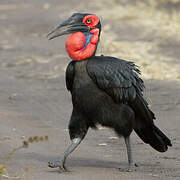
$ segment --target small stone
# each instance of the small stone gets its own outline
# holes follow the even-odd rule
[[[47,10],[48,9],[50,8],[50,4],[49,3],[45,3],[44,5],[43,3],[43,9]]]
[[[114,140],[119,138],[117,137],[112,137],[114,136],[108,138],[110,139]]]
[[[104,143],[100,143],[100,144],[97,145],[99,146],[106,146],[108,144]]]
[[[16,128],[13,128],[12,131],[15,132],[17,131]]]

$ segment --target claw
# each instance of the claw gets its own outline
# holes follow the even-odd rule
[[[126,168],[119,168],[119,171],[124,172],[133,172],[135,170],[129,167]]]
[[[63,155],[64,156],[62,156],[56,161],[52,161],[48,162],[48,166],[52,168],[58,168],[59,166],[60,171],[67,172],[68,172],[68,170],[65,165],[66,159],[70,153],[71,153],[75,150],[82,140],[81,138],[74,138],[72,141],[71,145],[67,148]]]
[[[131,172],[136,171],[136,167],[138,167],[138,165],[137,164],[134,164],[130,165],[126,168],[119,168],[119,171],[124,172]]]
[[[55,162],[50,161],[49,163],[48,161],[48,166],[52,168],[54,168],[58,167],[57,163]]]
[[[52,168],[58,168],[59,167],[61,171],[67,172],[68,170],[65,165],[65,162],[63,161],[50,161],[49,163],[48,161],[48,166]]]

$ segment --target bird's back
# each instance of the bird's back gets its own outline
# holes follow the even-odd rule
[[[71,62],[67,68],[66,77],[67,88],[71,91],[72,96],[73,108],[77,113],[75,114],[84,118],[88,126],[94,127],[98,124],[112,128],[121,136],[129,136],[133,129],[143,141],[149,144],[157,150],[163,152],[167,150],[167,145],[171,145],[170,140],[154,125],[153,120],[155,118],[153,112],[150,110],[146,101],[143,97],[143,91],[144,85],[142,80],[138,75],[139,71],[135,65],[131,62],[111,57],[100,56],[102,57],[94,56],[89,59],[78,62]]]
[[[88,63],[98,58],[94,57],[89,60],[85,60],[80,62],[71,62],[67,69],[66,75],[66,79],[67,87],[71,87],[70,92],[71,90],[73,107],[80,114],[84,117],[91,126],[92,127],[96,127],[97,124],[101,124],[101,125],[109,127],[114,128],[118,126],[123,136],[124,135],[128,135],[132,130],[133,125],[134,113],[130,107],[126,104],[121,102],[117,103],[113,100],[111,96],[101,89],[98,86],[94,81],[89,75],[88,70]]]

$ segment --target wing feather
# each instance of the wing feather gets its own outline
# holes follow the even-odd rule
[[[140,72],[136,65],[132,62],[127,61],[111,57],[106,57],[102,56],[104,57],[96,57],[89,61],[87,65],[87,69],[88,73],[100,89],[104,90],[107,93],[113,98],[115,102],[126,102],[134,100],[136,98],[136,94],[138,93],[142,95],[144,87],[144,84],[142,80],[138,75]]]

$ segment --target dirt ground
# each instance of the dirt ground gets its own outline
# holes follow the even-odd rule
[[[7,163],[7,169],[10,176],[17,176],[21,179],[30,180],[70,179],[79,180],[101,179],[105,180],[114,179],[112,180],[121,179],[154,180],[159,179],[166,180],[180,180],[180,83],[179,79],[180,55],[179,51],[180,47],[180,43],[177,31],[171,36],[160,37],[157,33],[145,31],[148,35],[139,32],[140,28],[128,24],[118,29],[118,24],[105,14],[103,21],[105,29],[101,36],[107,36],[116,37],[109,40],[105,37],[104,41],[102,40],[100,46],[100,52],[107,55],[116,54],[118,50],[116,45],[120,45],[126,47],[127,43],[134,44],[141,49],[141,43],[147,45],[147,42],[154,42],[155,38],[162,41],[157,47],[149,50],[143,53],[137,48],[135,55],[133,54],[131,49],[122,53],[134,56],[140,54],[148,59],[146,63],[138,61],[138,57],[135,57],[136,63],[141,66],[144,73],[142,74],[145,79],[146,89],[145,95],[152,108],[156,115],[157,119],[155,123],[169,136],[172,141],[173,147],[169,149],[166,153],[161,153],[157,152],[142,142],[133,132],[132,137],[134,159],[139,166],[135,172],[123,173],[118,171],[118,167],[125,167],[127,163],[126,151],[123,139],[118,139],[110,129],[100,128],[99,131],[90,130],[80,147],[75,151],[67,161],[67,165],[72,172],[60,174],[58,169],[51,169],[47,166],[47,162],[52,159],[55,159],[61,155],[70,142],[67,127],[72,108],[70,95],[65,88],[65,69],[69,61],[64,48],[65,37],[60,38],[53,41],[47,41],[45,35],[51,28],[65,18],[69,16],[74,12],[82,12],[86,11],[98,14],[103,18],[103,12],[99,5],[96,10],[95,1],[87,2],[89,1],[41,0],[33,0],[29,1],[17,0],[0,0],[0,7],[0,116],[0,165],[5,156],[13,149],[21,145],[23,141],[32,136],[41,136],[48,135],[50,141],[30,144],[28,148],[17,151]],[[158,68],[157,60],[162,73],[161,76],[157,74]],[[125,6],[128,1],[121,0],[121,6]],[[107,44],[111,41],[116,40],[116,44]],[[171,10],[172,6],[165,6],[166,9]],[[110,34],[112,26],[114,34]],[[121,19],[120,23],[125,22],[125,19]],[[107,24],[111,24],[111,28],[108,28]],[[127,16],[127,20],[133,17]],[[104,46],[102,42],[107,42]]]

